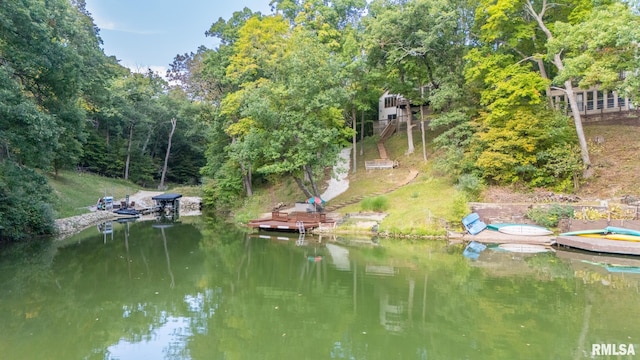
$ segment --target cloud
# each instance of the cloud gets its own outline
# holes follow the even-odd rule
[[[130,28],[125,25],[122,25],[115,22],[110,21],[101,17],[97,15],[93,15],[94,22],[99,29],[104,30],[111,31],[115,31],[132,34],[143,35],[153,35],[163,33],[156,30],[150,30],[138,29]]]

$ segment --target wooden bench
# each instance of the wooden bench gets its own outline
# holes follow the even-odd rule
[[[365,169],[367,170],[388,169],[392,169],[398,166],[398,162],[393,160],[381,159],[375,159],[377,160],[369,161],[365,161]]]

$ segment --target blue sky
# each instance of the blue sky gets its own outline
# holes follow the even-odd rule
[[[266,14],[270,14],[269,0],[185,0],[181,1],[155,0],[86,0],[87,8],[92,15],[97,26],[101,29],[100,34],[104,42],[103,47],[106,54],[115,56],[123,66],[143,71],[149,68],[164,76],[166,71],[176,54],[181,54],[194,51],[202,44],[210,48],[216,47],[215,39],[203,35],[218,18],[229,19],[234,12],[246,7]]]

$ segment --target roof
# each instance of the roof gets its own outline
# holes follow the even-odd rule
[[[178,199],[182,197],[182,194],[168,193],[164,194],[163,194],[152,197],[152,200],[157,201],[172,201]]]

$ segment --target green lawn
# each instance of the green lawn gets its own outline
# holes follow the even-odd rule
[[[56,197],[54,205],[58,218],[63,218],[78,215],[89,212],[88,207],[96,204],[97,200],[103,196],[112,196],[116,199],[124,198],[127,194],[131,195],[138,191],[140,187],[127,181],[116,179],[108,178],[86,173],[79,173],[75,171],[60,171],[57,177],[50,175],[48,177],[49,183],[54,190]]]

